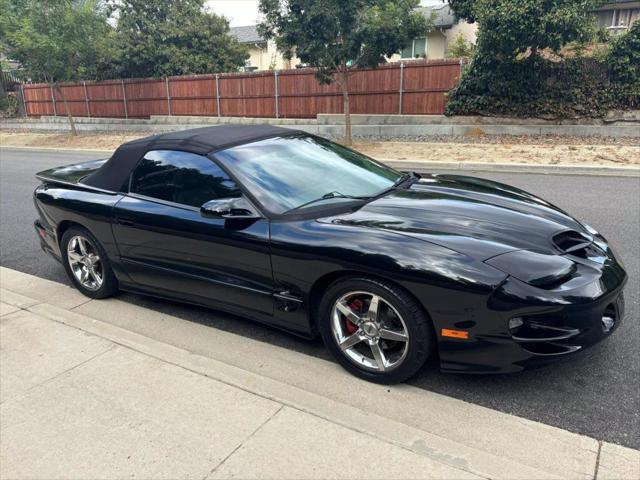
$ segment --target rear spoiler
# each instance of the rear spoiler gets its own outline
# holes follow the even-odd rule
[[[64,185],[80,186],[84,188],[104,192],[108,191],[87,185],[82,183],[82,179],[93,173],[101,167],[108,159],[101,159],[65,166],[57,167],[37,173],[36,178],[46,183],[54,183]]]

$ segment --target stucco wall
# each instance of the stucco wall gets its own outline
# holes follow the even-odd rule
[[[456,39],[458,35],[462,34],[466,41],[470,43],[475,44],[477,40],[477,36],[478,26],[476,22],[471,24],[464,21],[461,21],[445,31],[446,35],[446,48],[448,51],[448,45]]]
[[[272,64],[277,69],[284,69],[293,68],[301,62],[294,56],[291,61],[285,60],[282,55],[277,49],[274,42],[270,41],[265,44],[253,45],[249,45],[249,64],[252,66],[258,67],[258,70],[269,70]]]
[[[254,45],[249,47],[249,53],[250,57],[248,61],[248,65],[258,67],[258,69],[262,69],[265,62],[266,52],[266,45]]]
[[[442,31],[435,31],[430,33],[427,37],[427,59],[440,59],[445,58],[446,54],[446,38]]]

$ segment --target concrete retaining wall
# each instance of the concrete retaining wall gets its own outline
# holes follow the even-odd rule
[[[556,124],[539,120],[534,123],[515,123],[516,119],[490,119],[483,117],[462,117],[391,115],[354,115],[353,133],[354,137],[370,137],[374,138],[399,137],[486,135],[555,135],[576,136],[631,137],[640,138],[640,122],[628,120],[606,124]],[[76,118],[76,124],[79,131],[86,132],[150,132],[155,133],[187,129],[201,126],[221,124],[269,124],[298,129],[323,136],[340,137],[344,134],[344,117],[340,115],[320,115],[317,120],[309,119],[280,119],[225,117],[155,116],[148,120],[138,119]],[[21,129],[33,131],[48,131],[53,132],[69,130],[68,121],[65,117],[42,117],[38,119],[21,119],[1,120],[0,127],[6,129]],[[490,120],[495,123],[486,123]]]
[[[593,126],[608,125],[635,125],[640,127],[640,110],[635,111],[612,111],[603,119],[595,119],[587,118],[568,120],[547,120],[539,118],[487,117],[479,116],[461,116],[449,117],[442,115],[364,115],[360,114],[352,115],[352,125],[483,125],[543,125],[547,126],[566,125],[589,125]],[[330,114],[318,114],[317,119],[318,124],[325,125],[344,125],[344,115]]]

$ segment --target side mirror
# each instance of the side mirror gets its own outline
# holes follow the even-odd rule
[[[211,200],[202,205],[200,209],[202,215],[207,217],[229,219],[256,219],[261,217],[255,210],[253,206],[243,197],[237,198],[227,198]]]

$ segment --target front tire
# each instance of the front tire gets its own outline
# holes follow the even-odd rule
[[[367,278],[351,277],[336,281],[327,290],[320,305],[319,330],[328,349],[342,366],[356,376],[376,383],[391,384],[402,382],[414,375],[425,363],[434,348],[434,336],[430,320],[417,301],[403,290],[387,282]]]
[[[60,242],[63,264],[68,276],[76,288],[82,293],[90,298],[101,299],[113,295],[118,289],[118,284],[105,250],[94,236],[87,230],[81,227],[72,227],[64,232]]]

